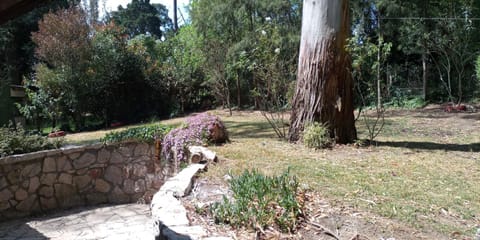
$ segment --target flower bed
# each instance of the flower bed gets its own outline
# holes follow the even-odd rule
[[[218,116],[216,116],[206,113],[202,113],[193,116],[187,119],[185,126],[172,130],[164,137],[162,149],[162,156],[168,160],[175,160],[178,162],[187,162],[187,156],[186,151],[188,146],[197,145],[207,145],[212,143],[217,144],[228,142],[228,134],[225,126]]]

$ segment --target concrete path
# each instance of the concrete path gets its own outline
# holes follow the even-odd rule
[[[124,204],[126,205],[106,206],[88,207],[50,214],[46,217],[22,219],[4,222],[0,222],[0,240],[39,239],[74,240],[88,240],[107,239],[118,240],[153,239],[153,226],[150,214],[149,206],[144,204]]]

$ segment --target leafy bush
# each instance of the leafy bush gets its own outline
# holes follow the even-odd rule
[[[330,136],[328,128],[324,125],[320,123],[316,122],[313,123],[305,127],[303,135],[303,141],[306,146],[310,148],[320,149],[323,148],[330,146],[332,142],[332,140]]]
[[[157,139],[162,139],[171,129],[172,127],[159,124],[155,125],[131,128],[121,131],[108,133],[102,140],[106,143],[112,143],[125,141],[130,140],[143,141],[141,142],[153,143]]]
[[[63,143],[63,139],[49,139],[40,135],[26,133],[20,124],[15,128],[11,125],[9,126],[0,128],[0,157],[4,157],[9,155],[20,154],[38,151],[59,148]]]
[[[401,91],[397,90],[398,91],[394,91],[393,95],[395,95],[389,101],[384,104],[387,107],[402,108],[409,109],[413,109],[420,108],[426,105],[426,104],[422,97],[421,96],[417,96],[406,93],[402,93]]]
[[[303,216],[303,192],[300,190],[299,185],[295,176],[291,176],[288,170],[279,176],[273,177],[264,176],[255,170],[250,171],[246,170],[241,176],[233,178],[230,182],[230,187],[233,192],[233,200],[229,200],[225,195],[221,203],[214,203],[211,207],[211,213],[217,223],[224,223],[236,226],[251,227],[255,229],[260,228],[264,229],[268,226],[274,226],[285,232],[294,232],[298,225],[300,217]]]
[[[211,115],[207,113],[202,113],[191,117],[186,120],[186,126],[172,130],[165,137],[162,143],[162,156],[168,160],[174,159],[174,155],[176,155],[176,159],[180,162],[186,162],[187,158],[185,152],[187,147],[193,145],[202,145],[210,143],[218,143],[225,142],[228,138],[225,126],[218,116]]]

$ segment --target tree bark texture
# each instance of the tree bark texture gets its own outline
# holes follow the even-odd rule
[[[289,141],[294,142],[299,140],[306,124],[314,122],[322,122],[329,128],[331,137],[335,139],[337,143],[352,143],[356,138],[356,131],[353,110],[353,82],[350,72],[351,60],[345,49],[346,41],[350,31],[348,0],[304,0],[302,20],[302,31],[296,89],[292,105],[291,123],[289,130]]]
[[[178,24],[177,9],[177,0],[174,0],[173,3],[174,7],[173,5],[174,10],[173,10],[174,26],[174,31],[178,31]]]
[[[423,81],[422,90],[422,97],[425,102],[427,99],[427,64],[426,60],[427,60],[425,51],[424,53],[423,51],[422,56],[422,83]]]

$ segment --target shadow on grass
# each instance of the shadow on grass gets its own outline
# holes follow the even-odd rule
[[[233,121],[224,121],[225,125],[226,125],[231,137],[240,138],[271,138],[276,136],[271,126],[268,122],[241,122],[241,123]]]
[[[413,149],[424,150],[440,150],[451,151],[472,152],[480,152],[480,143],[464,144],[445,144],[430,142],[418,142],[408,141],[388,142],[376,141],[378,146],[383,146],[401,148]]]

